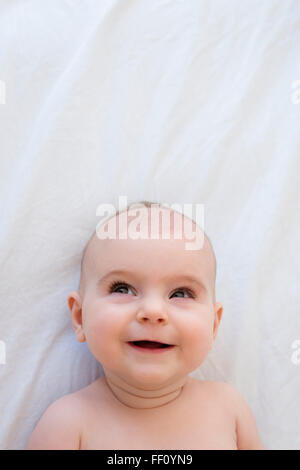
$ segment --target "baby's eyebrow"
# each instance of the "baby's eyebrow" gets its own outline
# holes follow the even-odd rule
[[[173,280],[175,282],[186,281],[199,286],[205,291],[207,292],[207,288],[203,281],[197,278],[193,275],[185,274],[178,274],[180,275],[172,276],[166,276],[161,279],[163,281]],[[107,280],[110,277],[114,275],[122,276],[123,275],[128,275],[132,277],[136,277],[136,273],[130,271],[124,270],[112,270],[104,275],[102,278],[97,281],[97,286],[98,286],[103,282]]]

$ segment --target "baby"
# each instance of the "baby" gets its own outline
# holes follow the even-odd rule
[[[254,417],[247,403],[233,386],[219,381],[197,380],[189,376],[204,360],[213,345],[224,308],[215,298],[216,261],[213,249],[207,236],[194,221],[197,233],[202,233],[203,245],[199,250],[186,249],[186,236],[164,238],[160,228],[158,240],[152,237],[135,239],[127,231],[124,237],[103,239],[95,231],[83,252],[79,290],[70,292],[68,300],[73,329],[79,342],[87,341],[90,351],[103,367],[104,375],[83,389],[59,398],[47,408],[31,435],[26,449],[106,449],[110,450],[133,449],[264,449],[260,439]],[[150,228],[150,211],[168,212],[171,222],[171,236],[174,228],[173,210],[143,200],[139,211],[141,226]],[[106,221],[115,223],[118,228],[121,213],[125,212],[129,219],[138,212],[127,207]],[[187,216],[180,214],[182,220]]]

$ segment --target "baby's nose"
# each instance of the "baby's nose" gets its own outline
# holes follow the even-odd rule
[[[153,323],[161,323],[163,324],[168,323],[168,316],[164,309],[161,305],[159,306],[149,306],[151,305],[140,308],[137,314],[137,320],[140,322],[148,322],[146,321]]]

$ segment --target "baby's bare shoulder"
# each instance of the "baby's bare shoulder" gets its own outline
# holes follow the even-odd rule
[[[196,379],[196,389],[198,394],[202,395],[208,403],[212,403],[214,407],[218,406],[222,408],[228,412],[234,419],[237,419],[242,410],[247,406],[247,404],[238,390],[232,385],[225,382],[219,381],[213,381],[205,380],[197,381]]]
[[[75,450],[80,449],[81,431],[80,425],[83,414],[83,404],[82,393],[75,392],[61,397],[49,405],[37,423],[31,435],[26,448],[28,450]]]
[[[192,379],[194,380],[194,384],[199,393],[209,393],[212,398],[217,399],[224,399],[228,400],[230,398],[237,398],[241,396],[235,387],[225,382],[220,381],[216,381],[202,380]]]
[[[227,383],[219,381],[199,381],[199,392],[205,393],[216,402],[228,411],[235,420],[237,445],[238,449],[251,450],[263,450],[264,447],[259,435],[254,415],[247,402],[235,387]]]

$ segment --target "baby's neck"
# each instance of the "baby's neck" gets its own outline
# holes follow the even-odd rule
[[[148,409],[161,407],[170,403],[177,399],[181,396],[184,387],[187,383],[189,379],[189,376],[187,376],[169,386],[160,388],[153,390],[145,390],[134,387],[128,384],[118,377],[105,374],[105,382],[112,393],[119,402],[128,407],[136,409]]]

